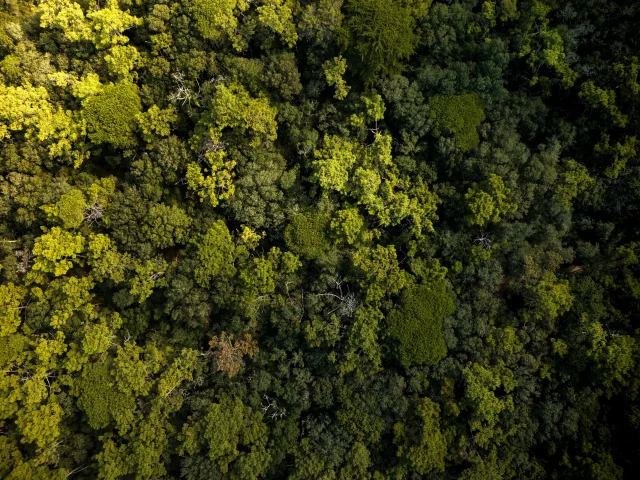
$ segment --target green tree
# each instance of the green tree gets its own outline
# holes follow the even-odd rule
[[[234,479],[256,479],[261,477],[268,467],[270,457],[265,448],[267,428],[263,422],[261,414],[244,405],[238,397],[223,396],[218,402],[209,404],[201,419],[184,424],[180,437],[181,441],[179,452],[183,455],[193,455],[201,450],[205,451],[208,457],[212,462],[212,467],[226,477]]]
[[[527,287],[525,297],[530,310],[527,312],[527,316],[533,319],[544,320],[544,319],[553,320],[570,309],[574,298],[567,280],[558,280],[554,274],[546,272],[542,279],[535,284]]]
[[[517,210],[517,205],[509,202],[508,200],[511,190],[505,186],[501,177],[492,173],[487,180],[479,185],[475,183],[468,190],[465,196],[471,211],[470,222],[476,225],[483,226],[488,223],[496,223],[500,221],[501,217]]]
[[[431,116],[435,121],[436,130],[435,133],[438,136],[446,132],[451,132],[457,147],[462,151],[465,152],[478,147],[480,139],[476,128],[485,120],[484,108],[480,99],[476,94],[470,93],[451,96],[436,95],[430,99],[431,112]]]
[[[82,253],[84,249],[85,239],[80,235],[74,235],[58,227],[53,227],[50,232],[36,238],[33,253],[35,257],[34,261],[33,270],[37,272],[48,273],[52,273],[56,276],[64,275],[67,271],[73,267],[72,260],[77,259],[78,254]]]
[[[350,89],[343,77],[346,72],[347,64],[345,59],[340,56],[326,61],[323,65],[323,70],[328,84],[335,87],[334,99],[342,100],[346,97]]]
[[[235,257],[235,245],[227,227],[223,221],[220,220],[215,222],[202,238],[197,243],[197,251],[196,256],[198,263],[194,270],[195,278],[199,285],[207,287],[219,276],[232,276],[235,272],[235,268],[233,264]]]
[[[90,139],[95,143],[109,143],[118,148],[127,148],[135,145],[136,139],[134,135],[136,115],[141,111],[141,103],[136,85],[128,82],[120,82],[107,85],[99,94],[90,97],[83,102],[83,114],[86,121]]]
[[[413,53],[419,38],[415,32],[415,20],[412,12],[404,3],[397,0],[388,1],[380,0],[348,0],[345,4],[345,19],[344,23],[349,45],[352,50],[354,58],[358,65],[358,71],[368,85],[373,85],[378,78],[394,75],[402,72],[404,68],[403,61],[407,60]]]
[[[329,222],[329,217],[325,214],[308,212],[310,213],[301,213],[294,216],[284,232],[284,237],[288,247],[292,252],[306,259],[312,260],[320,257],[326,254],[330,247],[329,243],[326,237],[326,232]]]
[[[442,326],[444,318],[454,313],[455,307],[451,296],[443,280],[430,285],[413,287],[406,290],[403,294],[399,308],[393,310],[388,317],[389,333],[399,342],[399,359],[403,365],[408,366],[419,364],[434,365],[446,355],[447,351],[442,332]]]
[[[249,8],[250,2],[243,0],[223,0],[215,2],[211,2],[206,0],[194,0],[191,9],[197,27],[200,33],[205,39],[212,40],[218,40],[224,35],[229,36],[232,40],[235,38],[238,25],[238,21],[237,16],[240,15]]]
[[[258,16],[259,21],[270,28],[279,35],[283,43],[290,47],[294,46],[298,38],[296,27],[293,17],[299,4],[294,0],[269,0],[257,8]]]
[[[365,289],[367,301],[376,302],[388,295],[396,294],[404,288],[409,283],[411,276],[405,271],[400,268],[397,258],[397,253],[395,247],[391,245],[385,247],[377,244],[375,248],[362,247],[352,253],[352,259],[353,263],[361,277],[360,284]]]
[[[85,219],[85,210],[88,206],[87,199],[80,189],[73,189],[61,196],[59,201],[54,204],[41,206],[41,209],[51,217],[59,219],[62,223],[65,229],[74,229],[79,227]]]
[[[440,427],[440,406],[426,397],[418,401],[415,410],[416,420],[398,423],[394,427],[394,442],[398,447],[397,455],[403,457],[410,463],[412,470],[424,475],[434,472],[443,472],[445,468],[445,459],[447,452],[447,440]]]

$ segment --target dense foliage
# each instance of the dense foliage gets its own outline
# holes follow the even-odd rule
[[[619,0],[3,0],[0,9],[0,479],[320,479],[324,480],[633,478],[640,467],[640,222],[640,39],[640,3]]]

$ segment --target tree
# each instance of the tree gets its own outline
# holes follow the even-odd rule
[[[257,7],[258,17],[259,21],[277,33],[283,42],[289,47],[293,47],[296,43],[298,36],[295,23],[292,19],[298,5],[294,0],[270,0],[264,2],[264,5]]]
[[[290,250],[303,258],[311,260],[316,259],[326,254],[330,247],[325,234],[329,221],[329,217],[325,214],[308,212],[310,213],[301,213],[294,216],[284,233],[285,242]]]
[[[242,356],[247,355],[251,358],[258,350],[257,344],[252,338],[250,334],[246,334],[240,339],[234,341],[234,334],[227,335],[224,331],[219,336],[214,336],[209,342],[210,348],[214,350],[212,354],[215,359],[217,371],[225,372],[230,378],[237,374],[243,364]]]
[[[508,197],[511,192],[511,190],[505,186],[501,177],[492,173],[487,180],[481,184],[474,183],[468,190],[465,196],[471,211],[470,222],[476,225],[483,226],[489,223],[497,223],[506,214],[515,212],[518,206],[509,202]]]
[[[527,312],[527,316],[533,319],[544,320],[544,319],[553,320],[570,309],[573,299],[568,280],[557,280],[556,276],[550,272],[546,272],[543,278],[534,285],[527,287],[526,294],[527,303],[531,310]]]
[[[373,85],[379,77],[390,76],[401,73],[404,68],[402,62],[412,56],[418,40],[415,30],[415,20],[411,10],[406,7],[402,2],[395,0],[390,1],[376,0],[348,0],[345,4],[345,19],[344,24],[349,45],[359,73],[368,85]]]
[[[345,59],[340,56],[326,61],[323,65],[323,69],[328,85],[335,87],[335,91],[334,98],[341,100],[345,99],[350,89],[343,77],[346,72],[347,64]]]
[[[23,299],[27,293],[24,287],[14,285],[12,282],[6,285],[0,285],[0,304],[2,307],[0,315],[0,337],[8,336],[16,332],[21,323],[20,312]]]
[[[388,317],[389,331],[392,337],[399,342],[398,356],[401,363],[405,366],[420,364],[434,365],[446,355],[447,351],[442,332],[442,325],[444,318],[450,315],[456,310],[451,295],[447,290],[446,283],[442,280],[430,285],[418,286],[407,289],[403,294],[399,308],[393,310]]]
[[[400,268],[397,259],[397,253],[395,248],[392,244],[386,247],[377,244],[375,248],[361,247],[352,254],[352,261],[361,276],[360,284],[366,292],[366,297],[368,301],[373,302],[379,301],[386,296],[398,293],[409,283],[410,275],[405,271]]]
[[[445,435],[440,431],[440,406],[426,397],[419,400],[415,408],[416,419],[412,422],[397,423],[394,427],[395,436],[394,441],[398,447],[398,456],[404,457],[410,464],[412,469],[423,475],[433,472],[443,472],[445,468],[445,459],[447,452],[447,443]]]
[[[132,27],[143,23],[142,19],[130,15],[119,8],[117,0],[108,0],[105,8],[95,10],[87,13],[86,17],[90,20],[91,39],[97,49],[103,49],[113,45],[126,44],[129,39],[122,33],[126,30]]]
[[[323,188],[329,190],[334,190],[341,193],[346,193],[347,186],[350,178],[350,173],[357,160],[356,154],[357,146],[352,142],[339,136],[326,136],[323,140],[323,145],[321,149],[314,152],[316,173],[316,177]]]
[[[73,189],[63,195],[58,202],[52,205],[45,205],[40,208],[51,217],[59,219],[62,223],[65,229],[76,229],[81,225],[85,218],[85,209],[88,207],[87,200],[81,190],[77,189]]]
[[[177,244],[186,243],[189,231],[192,221],[183,209],[175,205],[169,206],[161,203],[152,206],[148,209],[147,216],[142,227],[142,234],[154,247],[159,249],[171,247]]]
[[[267,428],[263,422],[261,414],[244,405],[238,397],[223,396],[218,402],[209,404],[203,414],[201,419],[185,423],[180,436],[181,440],[179,451],[181,455],[193,455],[203,449],[211,462],[211,468],[228,478],[237,479],[243,478],[250,479],[257,479],[267,470],[270,457],[265,448]]]
[[[119,82],[107,85],[99,94],[90,97],[83,102],[83,114],[86,121],[90,139],[95,143],[109,143],[118,148],[125,148],[134,146],[136,140],[134,134],[135,118],[141,110],[141,103],[136,85],[129,82]]]
[[[457,147],[464,153],[479,146],[480,139],[476,128],[485,120],[484,110],[480,99],[476,94],[470,93],[458,95],[448,96],[436,95],[430,99],[431,113],[431,117],[435,120],[436,132],[437,137],[446,132],[451,132]]]
[[[79,254],[83,252],[85,241],[84,237],[70,233],[58,227],[53,227],[49,232],[37,238],[32,252],[35,257],[33,268],[34,272],[52,273],[56,276],[61,276],[68,272],[73,266],[72,260],[75,260]]]
[[[224,0],[216,2],[210,2],[206,0],[195,0],[191,6],[191,10],[195,19],[196,25],[201,35],[206,39],[215,41],[226,35],[234,39],[238,25],[237,15],[241,14],[249,8],[250,4],[247,0]]]
[[[211,281],[220,276],[231,276],[236,272],[233,263],[235,256],[235,246],[228,229],[223,221],[219,220],[212,225],[201,239],[197,243],[197,250],[196,257],[199,263],[194,270],[195,278],[198,284],[204,287],[210,287]]]

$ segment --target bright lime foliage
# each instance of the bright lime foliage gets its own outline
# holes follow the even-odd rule
[[[21,286],[17,286],[12,283],[0,285],[0,337],[4,337],[12,334],[16,332],[21,322],[20,316],[22,301],[26,294],[27,290]]]
[[[84,246],[84,238],[80,235],[74,235],[58,227],[53,227],[50,232],[39,237],[35,241],[33,252],[35,257],[34,261],[33,270],[45,273],[52,273],[56,276],[64,275],[73,265],[72,260],[76,259],[78,254],[82,253]]]
[[[335,87],[334,99],[342,100],[346,97],[350,89],[343,77],[346,72],[347,66],[347,62],[341,55],[330,60],[327,60],[323,65],[323,70],[328,84]]]
[[[187,166],[186,178],[189,189],[195,191],[201,202],[207,199],[213,207],[218,206],[221,200],[226,200],[232,197],[235,191],[235,186],[232,181],[234,176],[232,170],[235,165],[235,161],[226,161],[222,160],[217,156],[211,156],[208,166],[203,169],[193,162]]]
[[[417,421],[399,423],[394,426],[395,437],[394,442],[398,447],[397,455],[403,457],[410,462],[412,469],[423,475],[433,472],[443,472],[445,468],[445,458],[447,451],[447,440],[440,428],[440,406],[426,397],[418,401],[415,410]]]
[[[109,84],[97,95],[89,98],[83,103],[84,107],[83,113],[86,121],[90,139],[95,143],[109,143],[116,147],[123,148],[132,147],[135,143],[134,129],[136,122],[136,117],[142,108],[137,88],[134,84],[126,82],[120,82],[115,84]]]
[[[597,86],[591,81],[587,81],[581,85],[579,97],[583,98],[594,108],[602,108],[609,116],[613,124],[619,127],[625,127],[629,118],[622,114],[616,105],[616,93],[612,90],[603,89]]]
[[[270,28],[279,35],[283,43],[292,48],[297,42],[298,36],[293,16],[298,5],[297,0],[266,0],[263,5],[259,6],[257,9],[259,21]]]
[[[142,58],[135,47],[127,45],[116,45],[111,47],[106,56],[105,54],[105,61],[110,74],[116,77],[125,78],[131,78],[131,71],[141,62]]]
[[[480,99],[476,94],[470,93],[451,96],[438,95],[431,98],[430,102],[431,108],[431,116],[435,119],[436,135],[442,131],[451,132],[455,141],[456,145],[461,151],[465,152],[477,147],[480,141],[477,128],[485,119],[484,110]]]
[[[138,122],[144,138],[150,144],[154,139],[153,134],[164,137],[169,136],[171,132],[171,124],[177,120],[177,116],[173,107],[170,107],[166,109],[160,109],[157,105],[153,105],[146,112],[137,114],[136,118]]]
[[[331,221],[331,229],[338,234],[342,240],[351,245],[359,244],[359,242],[365,242],[372,239],[372,234],[366,231],[364,218],[360,214],[357,208],[347,208],[336,212],[333,219]]]
[[[379,325],[385,317],[380,310],[374,307],[368,306],[364,306],[357,309],[354,315],[354,320],[347,332],[347,340],[348,346],[346,352],[345,357],[339,366],[341,373],[344,374],[355,370],[359,375],[371,374],[380,370],[382,353],[380,344],[378,342],[378,335]]]
[[[203,38],[210,40],[218,40],[224,35],[234,38],[238,23],[237,16],[241,14],[249,8],[250,2],[246,0],[195,0],[192,6],[192,10],[196,23],[198,29]]]
[[[375,248],[363,247],[360,248],[352,254],[352,259],[353,263],[361,273],[363,278],[360,283],[367,291],[366,297],[368,301],[375,302],[381,300],[384,296],[397,293],[405,287],[409,283],[410,276],[407,272],[401,269],[398,263],[396,248],[392,245],[387,246],[377,245]]]
[[[64,72],[56,72],[49,75],[49,80],[55,85],[61,87],[68,87],[74,97],[83,100],[89,97],[100,93],[104,87],[98,75],[94,73],[88,73],[80,78],[72,74]]]
[[[364,146],[341,137],[333,136],[325,136],[322,148],[314,152],[315,160],[313,164],[315,171],[314,176],[327,193],[334,191],[340,193],[363,207],[368,214],[376,217],[381,226],[397,225],[407,218],[411,220],[411,232],[419,237],[423,231],[433,231],[432,220],[438,218],[435,214],[438,198],[420,178],[413,180],[400,174],[391,156],[391,136],[376,134],[372,145]],[[373,119],[378,117],[375,111],[381,112],[371,103]]]
[[[44,28],[54,27],[62,31],[66,39],[70,41],[78,41],[90,38],[91,32],[83,11],[81,6],[77,3],[70,0],[43,0],[39,6],[41,13],[40,22],[40,26]]]
[[[554,274],[548,272],[539,282],[532,286],[528,287],[526,292],[527,302],[531,310],[528,313],[532,318],[541,320],[546,319],[552,320],[556,318],[569,310],[573,302],[573,298],[569,284],[567,280],[558,280]]]
[[[513,399],[510,395],[496,395],[496,391],[500,388],[507,394],[511,392],[518,384],[514,377],[512,372],[503,366],[486,367],[476,363],[472,363],[463,369],[463,376],[466,386],[465,397],[472,406],[474,414],[469,422],[472,432],[476,432],[474,437],[477,444],[484,448],[488,446],[490,441],[495,437],[504,439],[507,432],[503,432],[497,425],[501,413],[513,411],[514,407]]]
[[[639,351],[637,342],[633,337],[626,335],[618,335],[611,337],[599,322],[593,322],[588,325],[587,329],[590,339],[591,345],[587,353],[596,363],[608,396],[618,392],[630,385],[636,366]]]
[[[233,182],[235,161],[227,158],[223,140],[223,129],[230,128],[242,134],[250,132],[250,145],[256,147],[266,142],[274,141],[277,137],[276,109],[270,106],[269,101],[264,97],[254,98],[239,84],[233,84],[228,87],[221,83],[216,88],[210,109],[203,115],[191,140],[192,148],[197,151],[203,162],[203,167],[194,163],[188,165],[186,178],[189,188],[195,191],[203,201],[207,197],[215,208],[221,200],[229,199],[235,193],[235,187]]]
[[[133,414],[136,408],[134,396],[125,394],[117,389],[116,382],[110,371],[110,366],[104,362],[86,365],[78,386],[78,407],[87,414],[89,425],[95,429],[100,429],[105,427],[111,422],[115,420],[120,428],[125,429],[134,421]]]
[[[45,205],[41,207],[49,216],[59,220],[65,229],[74,229],[79,227],[84,220],[85,210],[87,206],[87,199],[80,189],[73,189],[64,194],[57,203],[50,205]]]
[[[34,87],[29,84],[17,87],[7,86],[0,82],[0,140],[10,137],[11,132],[24,132],[27,138],[34,139],[47,145],[49,154],[54,157],[67,156],[72,159],[76,166],[80,165],[84,157],[84,153],[72,151],[73,144],[83,135],[83,125],[75,119],[71,112],[56,107],[49,102],[49,95],[46,89],[42,87]]]
[[[582,192],[586,191],[595,184],[595,180],[590,176],[587,168],[583,165],[572,159],[566,159],[564,172],[560,174],[559,182],[557,182],[555,198],[566,208],[571,208],[573,200]]]
[[[342,137],[334,136],[326,136],[323,141],[322,149],[316,151],[314,165],[316,169],[316,177],[323,188],[329,190],[334,190],[341,193],[346,193],[350,172],[357,160],[356,153],[359,146],[351,141]]]
[[[475,182],[467,191],[465,198],[471,211],[470,222],[475,225],[483,226],[489,223],[497,223],[506,214],[515,212],[517,209],[517,205],[510,203],[507,199],[511,191],[505,186],[501,177],[492,173],[488,179],[479,185]]]
[[[123,35],[124,31],[130,28],[143,23],[142,19],[130,15],[126,12],[119,9],[117,0],[108,0],[106,7],[98,10],[94,10],[87,13],[87,17],[90,21],[91,37],[92,41],[98,49],[103,49],[113,45],[123,44],[127,43],[129,39]]]
[[[537,28],[537,33],[534,35],[529,35],[519,54],[522,57],[528,56],[527,63],[534,71],[534,75],[530,81],[533,86],[546,77],[540,77],[536,74],[543,65],[555,71],[560,80],[563,87],[568,88],[573,86],[578,77],[578,73],[570,68],[566,60],[565,43],[557,29],[548,28],[549,20],[545,18],[549,10],[545,7],[539,12],[541,19],[538,21],[542,24]],[[540,6],[545,4],[539,2],[535,2]]]
[[[42,87],[34,87],[28,84],[22,87],[8,87],[3,84],[0,84],[0,131],[0,140],[9,137],[9,131],[19,131],[25,129],[32,135],[37,135],[40,139],[44,139],[45,134],[42,123],[46,114],[51,112],[52,108],[48,101],[48,91]]]
[[[442,334],[442,326],[444,318],[454,313],[455,308],[451,294],[447,290],[445,281],[441,281],[427,286],[421,286],[410,288],[403,293],[400,308],[393,310],[388,318],[390,334],[399,341],[399,358],[402,364],[406,366],[421,364],[434,365],[446,355],[447,349]]]
[[[163,259],[155,258],[155,259],[139,262],[133,265],[133,269],[136,273],[130,283],[131,287],[129,293],[138,299],[140,303],[144,302],[153,293],[153,289],[156,285],[157,281],[163,276],[167,268],[167,264]]]
[[[261,414],[244,405],[239,398],[225,396],[217,403],[213,403],[208,406],[206,414],[199,420],[186,423],[183,427],[181,436],[182,440],[180,451],[182,455],[192,455],[203,449],[216,468],[227,478],[236,479],[259,479],[267,469],[270,455],[265,451],[267,427],[263,422]]]
[[[306,259],[312,260],[320,257],[328,251],[330,246],[326,237],[326,232],[330,218],[326,215],[318,213],[302,213],[294,216],[289,225],[285,230],[284,235],[285,240],[289,249],[296,254]]]
[[[128,38],[123,35],[124,31],[134,26],[142,24],[143,20],[133,16],[119,9],[117,0],[108,0],[105,8],[89,11],[85,16],[80,5],[69,0],[45,0],[39,5],[42,12],[40,26],[44,28],[53,27],[62,31],[67,40],[72,41],[91,40],[98,49],[105,49],[112,45],[128,43]]]
[[[196,280],[200,285],[205,287],[209,286],[212,280],[221,275],[226,276],[234,275],[235,269],[233,265],[235,248],[232,238],[227,227],[223,221],[220,220],[215,222],[212,226],[198,243],[196,256],[198,260],[198,264],[194,271]]]
[[[391,76],[402,72],[404,68],[402,62],[408,59],[413,53],[419,38],[414,31],[415,27],[415,19],[410,9],[406,7],[404,2],[397,0],[347,0],[345,4],[346,15],[345,24],[350,37],[350,45],[354,52],[354,56],[361,65],[359,69],[363,78],[368,85],[372,85],[380,76]]]
[[[628,136],[625,137],[623,143],[617,142],[612,146],[609,134],[601,133],[601,141],[594,146],[594,151],[603,156],[611,159],[611,166],[607,168],[604,173],[607,177],[616,179],[625,168],[629,160],[635,157],[637,153],[636,145],[638,144],[637,140],[635,136],[630,137]]]
[[[227,85],[221,84],[216,86],[215,92],[209,112],[204,121],[209,123],[213,131],[211,139],[215,141],[221,134],[223,129],[228,128],[237,129],[242,133],[249,131],[253,137],[251,142],[256,146],[265,141],[274,141],[277,137],[276,109],[270,105],[268,99],[263,97],[253,98],[242,85],[236,84]]]

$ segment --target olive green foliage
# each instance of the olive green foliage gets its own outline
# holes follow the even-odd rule
[[[398,455],[404,457],[410,462],[412,469],[423,475],[433,472],[442,472],[445,468],[445,458],[447,451],[447,443],[445,435],[440,431],[440,406],[427,398],[419,400],[415,410],[418,418],[411,422],[399,423],[394,426],[395,439],[394,443],[398,444]]]
[[[468,93],[466,94],[447,96],[438,95],[430,98],[431,114],[435,121],[436,128],[439,132],[452,134],[456,145],[461,151],[465,152],[478,147],[480,140],[477,128],[485,119],[485,113],[480,99],[476,94]]]
[[[84,104],[83,114],[86,121],[89,137],[94,143],[109,143],[115,147],[124,148],[133,146],[135,142],[135,117],[142,109],[137,87],[133,84],[125,82],[120,82],[115,84],[109,84],[98,94],[86,100]]]
[[[447,290],[446,283],[442,281],[426,286],[418,286],[407,289],[403,294],[399,308],[392,311],[388,317],[389,331],[392,337],[398,340],[399,344],[398,352],[401,363],[406,366],[421,364],[433,365],[445,357],[447,350],[443,337],[442,330],[443,320],[456,310],[451,295]]]
[[[326,235],[329,219],[327,215],[316,213],[301,213],[294,216],[284,232],[284,237],[288,247],[290,250],[303,258],[311,260],[318,258],[327,253],[330,248]]]
[[[371,85],[375,83],[378,78],[401,73],[404,68],[403,62],[409,59],[413,53],[419,38],[415,32],[415,21],[412,11],[405,6],[404,2],[397,0],[346,0],[345,5],[346,18],[344,24],[348,35],[350,47],[357,62],[361,65],[359,69],[361,75],[367,84]]]
[[[267,428],[262,419],[262,415],[246,406],[237,398],[224,397],[219,403],[212,403],[201,420],[192,425],[188,424],[184,425],[181,435],[184,440],[180,448],[183,453],[192,455],[204,447],[206,454],[211,461],[213,469],[230,478],[259,478],[268,465],[269,455],[265,449],[265,436]]]
[[[230,275],[234,273],[235,269],[233,265],[235,247],[229,231],[224,222],[219,220],[209,229],[198,244],[196,256],[198,264],[194,270],[196,281],[203,286],[208,286],[212,280],[221,275]]]

